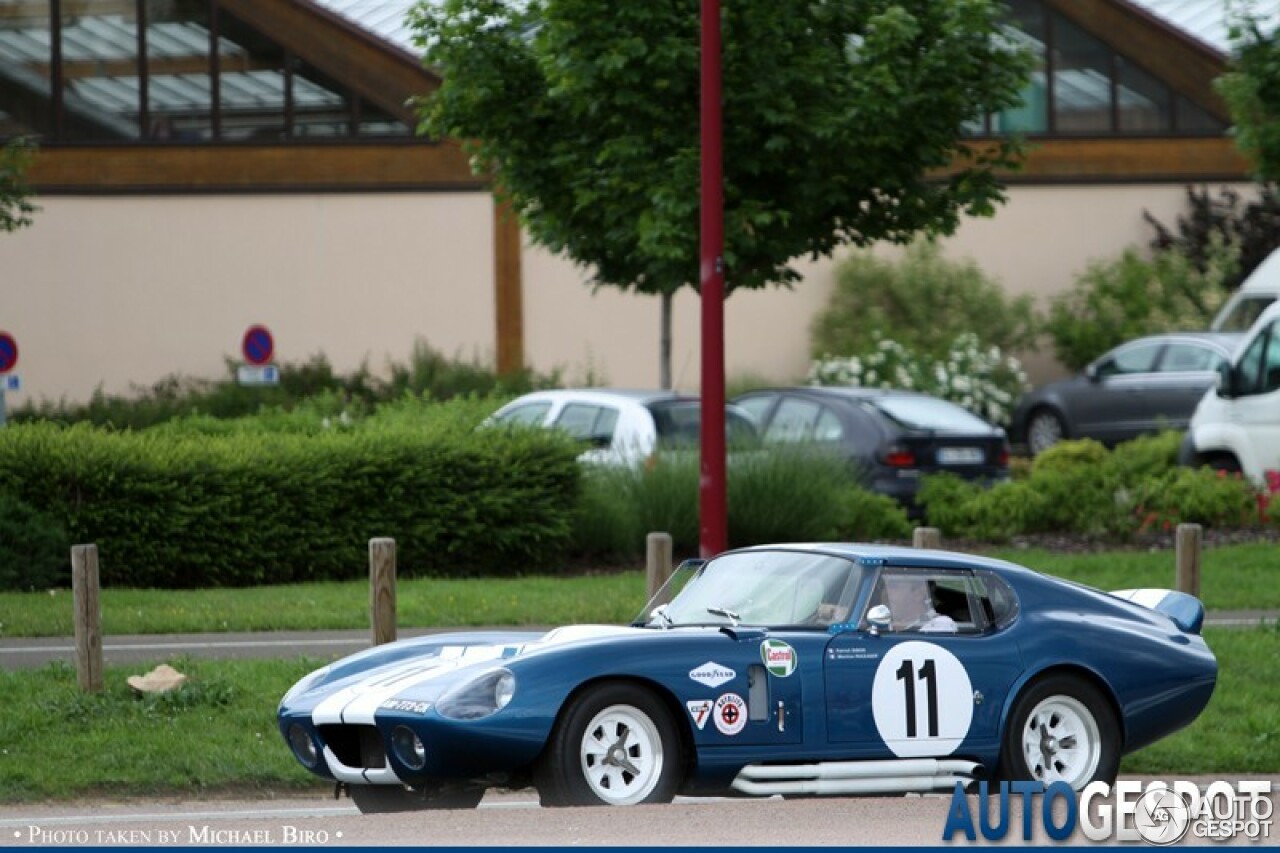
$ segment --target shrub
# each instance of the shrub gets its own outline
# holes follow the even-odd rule
[[[1134,491],[1135,511],[1139,531],[1170,529],[1178,523],[1198,523],[1208,527],[1242,527],[1256,523],[1258,516],[1257,492],[1245,478],[1206,468],[1175,468],[1156,478],[1145,481]]]
[[[1145,480],[1161,476],[1177,467],[1177,460],[1184,433],[1173,430],[1165,430],[1153,435],[1142,436],[1119,444],[1107,456],[1105,462],[1107,473],[1121,487],[1133,487]]]
[[[730,548],[775,542],[905,538],[911,529],[904,512],[893,500],[866,492],[857,486],[845,464],[800,447],[731,455],[728,468],[728,531]],[[643,554],[645,535],[655,530],[672,534],[676,554],[691,555],[699,553],[699,460],[695,454],[676,452],[656,457],[652,464],[635,468],[592,468],[587,471],[574,529],[574,550],[582,554],[634,558]]]
[[[1212,198],[1206,186],[1198,192],[1191,186],[1186,187],[1188,211],[1177,217],[1173,230],[1157,220],[1148,212],[1144,212],[1144,217],[1157,233],[1150,243],[1152,250],[1161,251],[1175,249],[1187,257],[1199,272],[1208,273],[1216,260],[1219,245],[1239,246],[1239,263],[1234,272],[1224,276],[1223,284],[1233,290],[1280,245],[1280,198],[1274,185],[1264,183],[1257,186],[1258,199],[1242,204],[1241,193],[1229,187],[1219,187],[1217,198]]]
[[[567,549],[578,488],[577,446],[552,431],[495,429],[450,434],[451,424],[434,430],[394,426],[316,435],[281,433],[177,436],[161,432],[115,433],[84,425],[32,424],[0,431],[0,491],[12,492],[37,509],[60,519],[74,540],[98,543],[104,564],[104,582],[124,586],[195,587],[350,578],[364,572],[366,540],[379,535],[397,538],[400,567],[405,574],[514,573],[554,567]]]
[[[979,348],[995,346],[1007,352],[1032,346],[1038,326],[1029,295],[1010,299],[998,282],[988,277],[971,261],[959,262],[946,259],[934,241],[920,241],[910,246],[899,263],[889,262],[864,253],[853,255],[838,267],[835,287],[824,310],[815,318],[811,331],[812,352],[815,357],[862,355],[874,351],[879,338],[892,340],[921,356],[938,358],[944,355],[952,342],[963,333],[980,333]]]
[[[1068,471],[1083,466],[1100,467],[1108,457],[1108,449],[1098,441],[1091,439],[1078,439],[1059,442],[1037,456],[1032,463],[1032,477],[1044,472],[1055,471]]]
[[[1226,282],[1236,267],[1235,248],[1218,244],[1214,261],[1202,273],[1181,251],[1161,251],[1148,260],[1132,249],[1124,252],[1119,259],[1092,263],[1070,291],[1053,298],[1045,328],[1051,337],[1057,358],[1070,369],[1079,369],[1103,353],[1124,342],[1145,335],[1182,329],[1206,328],[1227,294]]]
[[[861,356],[835,357],[816,360],[811,364],[809,382],[815,385],[844,385],[875,388],[891,388],[922,391],[955,403],[996,424],[1007,424],[1011,416],[1013,402],[1031,386],[1017,358],[1005,356],[997,346],[981,349],[977,336],[971,333],[963,333],[952,342],[948,351],[937,361],[922,358],[895,341],[878,340],[873,351]]]
[[[39,511],[13,495],[0,492],[0,590],[29,590],[50,588],[66,584],[69,574],[69,550],[71,543],[62,524],[51,514]]]

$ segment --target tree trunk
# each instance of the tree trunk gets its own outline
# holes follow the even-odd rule
[[[672,388],[671,358],[672,342],[672,314],[673,292],[662,292],[661,297],[661,304],[659,370],[659,387],[663,390],[668,390]]]

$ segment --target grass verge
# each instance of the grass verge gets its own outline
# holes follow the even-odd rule
[[[180,659],[173,664],[191,679],[180,691],[162,696],[137,697],[124,683],[127,676],[145,671],[146,667],[112,667],[106,672],[107,691],[94,697],[79,693],[73,669],[63,663],[36,670],[0,673],[0,695],[6,696],[6,713],[0,717],[0,802],[12,803],[100,796],[185,795],[230,791],[249,794],[314,788],[319,783],[298,766],[275,729],[275,703],[296,679],[320,664],[303,658],[277,661],[212,661]],[[1190,728],[1125,759],[1122,772],[1180,777],[1187,774],[1274,772],[1280,765],[1280,629],[1261,628],[1245,630],[1208,630],[1205,636],[1218,657],[1222,675],[1208,710]]]
[[[102,589],[103,630],[106,635],[281,630],[361,629],[369,627],[367,582],[353,581],[295,585],[189,590]],[[643,572],[630,571],[592,575],[460,580],[426,579],[401,580],[396,591],[399,624],[417,627],[502,625],[553,625],[596,622],[623,623],[634,617],[645,603]],[[1145,587],[1170,588],[1175,584],[1173,551],[1120,551],[1078,554],[1057,554],[1039,549],[991,551],[994,556],[1103,589]],[[1211,610],[1280,609],[1280,555],[1273,544],[1245,544],[1205,550],[1202,571],[1203,600]],[[70,636],[73,632],[71,592],[63,589],[31,593],[0,593],[0,637]]]

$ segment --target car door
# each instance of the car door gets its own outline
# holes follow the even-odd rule
[[[1164,428],[1185,429],[1197,405],[1208,389],[1214,386],[1228,355],[1210,344],[1198,341],[1170,341],[1160,356],[1146,393],[1149,408],[1142,420],[1145,429],[1153,431]]]
[[[1073,387],[1068,403],[1074,425],[1072,436],[1093,438],[1106,442],[1117,442],[1131,438],[1150,428],[1151,391],[1157,361],[1165,343],[1160,341],[1140,341],[1116,350],[1091,366],[1089,381]]]
[[[1240,358],[1234,388],[1235,396],[1226,410],[1238,436],[1242,468],[1258,478],[1267,470],[1280,470],[1280,319],[1276,319],[1256,335]]]
[[[828,739],[860,757],[941,757],[954,754],[965,741],[990,747],[999,742],[1000,709],[1022,669],[1018,648],[992,614],[993,608],[984,604],[989,584],[1004,583],[988,573],[985,581],[968,570],[903,566],[885,566],[875,581],[860,620],[831,638],[825,656]],[[890,579],[922,584],[932,598],[946,600],[935,605],[949,614],[955,630],[904,626],[879,629],[867,622],[867,611],[881,601]]]

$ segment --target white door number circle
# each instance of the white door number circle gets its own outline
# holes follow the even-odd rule
[[[973,688],[964,666],[950,651],[936,644],[918,641],[899,643],[885,655],[878,665],[872,686],[872,703],[875,724],[880,736],[895,756],[904,758],[948,755],[955,751],[968,733],[973,713]]]

